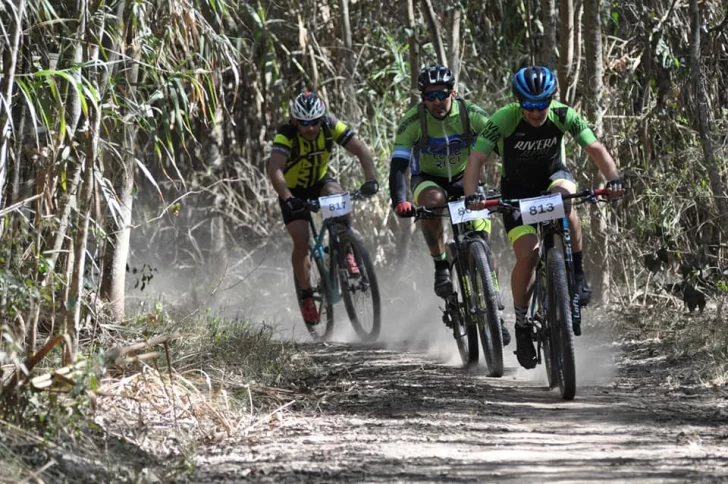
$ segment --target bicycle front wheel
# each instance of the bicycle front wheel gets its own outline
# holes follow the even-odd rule
[[[322,259],[311,254],[311,269],[309,274],[312,289],[314,293],[313,297],[319,314],[319,320],[314,323],[310,323],[306,322],[306,327],[313,340],[318,341],[325,341],[329,339],[333,330],[334,322],[334,315],[333,306],[330,300],[329,289],[325,274],[329,274],[329,277],[334,277],[333,267],[326,268]],[[300,287],[294,273],[294,279],[299,307],[301,303],[301,292]]]
[[[552,364],[558,376],[559,386],[561,395],[564,400],[571,400],[575,397],[576,387],[575,360],[569,291],[567,282],[565,264],[562,253],[556,248],[550,248],[547,254],[548,322],[550,329]]]
[[[493,279],[493,274],[487,256],[487,248],[484,241],[476,240],[469,245],[469,264],[473,286],[473,294],[474,314],[476,318],[485,359],[489,376],[496,377],[502,376],[504,371],[503,354],[503,343],[502,326],[498,311],[497,296]]]
[[[346,230],[339,234],[339,248],[345,259],[353,257],[359,274],[352,273],[349,267],[345,266],[343,270],[339,271],[343,298],[348,316],[357,335],[365,342],[375,341],[379,337],[381,326],[381,306],[379,289],[373,262],[363,243],[357,234],[350,230]]]
[[[452,268],[454,272],[454,277],[458,282],[459,293],[451,295],[447,302],[449,308],[452,322],[453,336],[456,342],[462,362],[465,367],[472,365],[477,364],[479,357],[477,326],[471,323],[472,292],[472,283],[467,267],[461,271],[460,266],[457,261],[453,261]]]

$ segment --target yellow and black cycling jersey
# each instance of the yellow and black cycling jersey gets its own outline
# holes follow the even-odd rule
[[[297,127],[290,122],[280,127],[273,141],[272,151],[280,153],[288,158],[284,172],[286,183],[289,188],[309,188],[326,175],[329,161],[334,142],[343,147],[348,143],[355,134],[347,125],[340,121],[332,115],[326,115],[322,121],[318,136],[314,141],[307,141],[299,132]]]

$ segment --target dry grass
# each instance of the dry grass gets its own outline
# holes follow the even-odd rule
[[[638,341],[649,340],[658,344],[671,361],[690,360],[693,373],[692,378],[696,383],[709,386],[724,386],[728,380],[728,328],[726,324],[726,307],[728,296],[717,295],[702,314],[697,312],[690,314],[681,307],[676,308],[666,305],[656,305],[648,307],[633,306],[614,315],[612,333],[615,339]]]
[[[291,344],[273,340],[271,328],[236,319],[231,320],[207,313],[179,324],[166,319],[154,326],[155,334],[148,333],[148,316],[126,327],[124,335],[106,326],[97,336],[109,347],[148,340],[156,334],[178,333],[182,336],[169,344],[168,348],[145,348],[146,355],[156,352],[159,356],[141,361],[132,357],[124,359],[124,366],[110,366],[95,388],[80,392],[54,387],[54,392],[32,393],[20,418],[23,428],[0,419],[0,459],[4,472],[1,478],[14,482],[35,482],[69,480],[76,482],[135,482],[144,475],[154,474],[164,480],[182,479],[191,469],[191,456],[199,445],[243,439],[265,427],[265,423],[290,410],[298,398],[294,378],[309,363],[300,358]]]

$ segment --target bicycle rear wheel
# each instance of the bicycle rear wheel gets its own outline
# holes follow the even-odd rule
[[[461,272],[457,263],[453,263],[452,268],[454,272],[454,277],[457,281],[459,291],[449,297],[447,302],[451,317],[453,334],[463,365],[466,367],[477,363],[479,358],[478,339],[477,328],[475,324],[471,324],[471,315],[472,283],[467,267]]]
[[[551,346],[553,358],[552,363],[558,376],[559,387],[561,395],[564,400],[571,400],[575,397],[576,387],[575,360],[569,291],[566,276],[565,264],[562,253],[556,248],[550,248],[547,254],[548,323],[550,328]]]
[[[339,271],[343,298],[348,316],[357,335],[365,342],[372,342],[378,338],[381,328],[381,306],[379,289],[373,262],[363,243],[357,234],[350,230],[339,233],[339,249],[345,257],[351,253],[354,257],[359,271],[358,275],[350,274],[347,267]]]
[[[323,274],[329,273],[333,275],[333,260],[330,268],[324,268],[324,260],[311,254],[310,256],[311,260],[310,281],[314,293],[313,297],[319,314],[319,320],[314,324],[305,323],[307,329],[313,340],[318,341],[325,341],[329,339],[333,330],[334,322],[334,315],[333,306],[330,301],[328,284]],[[301,301],[301,292],[300,287],[294,273],[294,281],[296,289],[297,298],[300,307]]]
[[[483,240],[475,240],[469,246],[469,264],[473,286],[473,306],[484,354],[489,376],[496,377],[502,376],[504,371],[503,354],[503,340],[501,320],[498,311],[497,296],[492,276],[492,272],[487,255],[487,248]]]

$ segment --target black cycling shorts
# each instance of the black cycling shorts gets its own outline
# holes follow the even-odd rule
[[[417,198],[420,192],[425,188],[429,186],[438,186],[444,190],[448,198],[458,198],[464,195],[463,187],[464,173],[460,173],[450,179],[443,177],[432,176],[432,175],[422,173],[411,176],[410,184],[413,195],[414,204],[418,204]]]
[[[501,182],[501,196],[505,199],[516,199],[537,197],[550,190],[553,184],[558,181],[565,180],[574,183],[574,178],[570,171],[563,167],[538,183],[528,185],[512,179],[503,178]],[[505,212],[502,214],[505,229],[508,234],[509,240],[513,243],[520,235],[513,230],[524,225],[519,211],[514,212]]]

